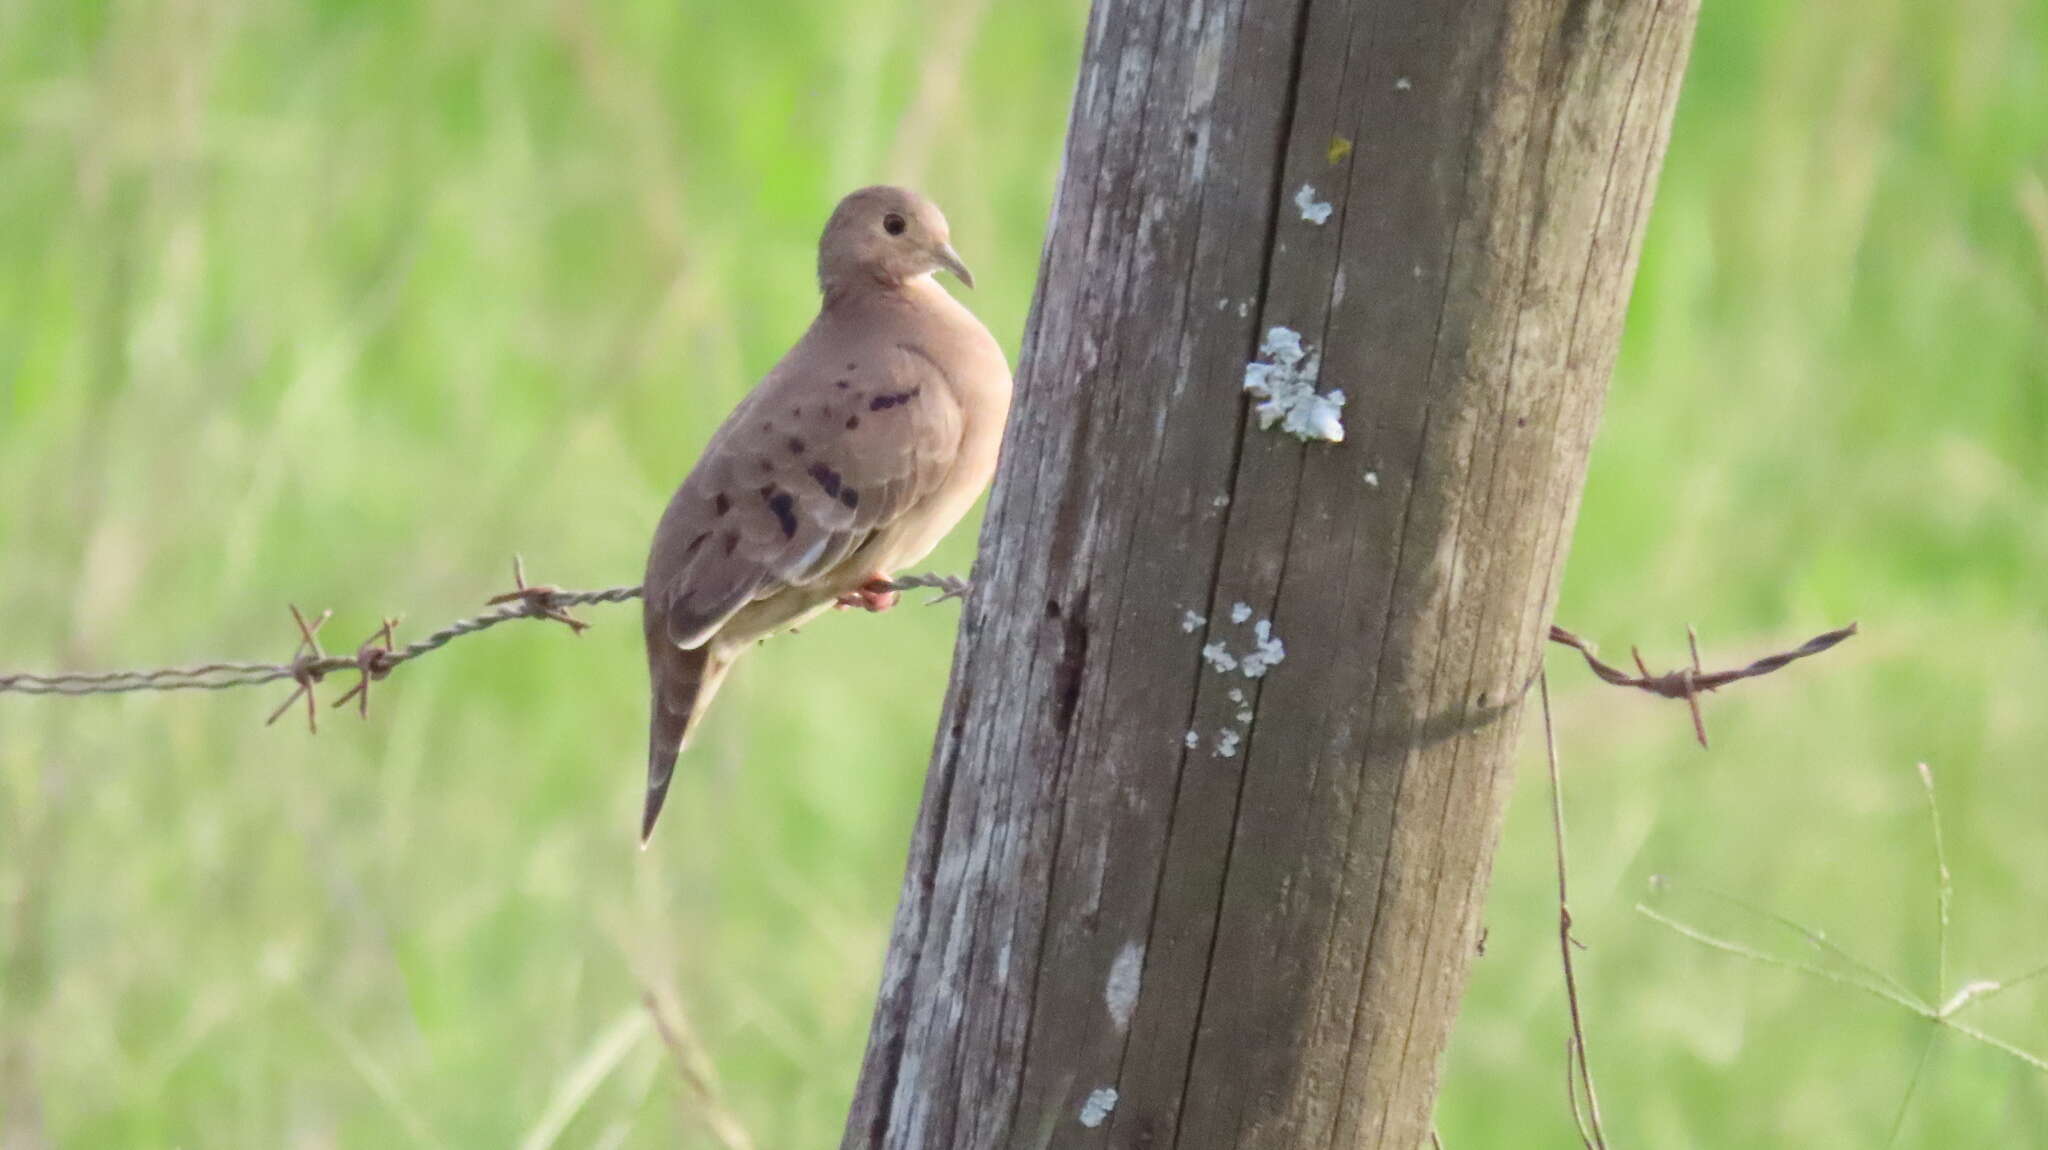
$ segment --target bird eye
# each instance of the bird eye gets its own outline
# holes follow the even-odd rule
[[[903,234],[907,227],[907,223],[902,215],[892,212],[885,215],[883,222],[884,230],[890,235],[894,236]]]

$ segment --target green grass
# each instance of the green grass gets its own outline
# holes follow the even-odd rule
[[[537,578],[583,587],[636,579],[650,522],[714,423],[808,318],[814,232],[839,191],[883,176],[917,181],[944,203],[983,286],[971,301],[1014,350],[1027,307],[1085,16],[1082,4],[591,0],[52,2],[0,5],[0,667],[124,666],[288,651],[287,602],[338,610],[328,635],[344,649],[398,610],[413,634],[476,608],[520,549]],[[1866,633],[1836,653],[1709,701],[1714,751],[1693,748],[1682,710],[1604,691],[1556,659],[1586,1011],[1605,1117],[1618,1146],[1882,1146],[1929,1024],[1856,992],[1705,949],[1632,912],[1654,872],[1682,880],[1663,908],[1797,957],[1797,941],[1683,892],[1716,886],[1825,930],[1925,998],[2048,962],[2048,190],[2048,9],[2032,0],[1711,0],[1704,15],[1560,611],[1587,636],[1671,663],[1692,620],[1721,664],[1859,617]],[[470,640],[384,684],[369,724],[331,713],[318,736],[258,722],[280,693],[0,703],[0,1143],[119,1146],[517,1145],[562,1098],[560,1146],[715,1146],[659,1039],[629,1019],[645,986],[677,997],[715,1066],[726,1105],[764,1149],[833,1145],[854,1073],[949,653],[953,608],[826,620],[743,667],[679,781],[655,851],[633,849],[645,690],[632,608],[597,609],[587,637],[529,624]],[[1576,1146],[1566,1110],[1548,817],[1533,726],[1439,1117],[1450,1148]],[[1944,1033],[1929,1057],[1896,1145],[2048,1146],[2048,1079],[2005,1056]],[[1936,982],[1933,863],[1915,761],[1940,780],[1956,894],[1947,986]],[[1963,1016],[2038,1053],[2048,1050],[2048,979]],[[973,547],[964,531],[933,564],[964,571]]]

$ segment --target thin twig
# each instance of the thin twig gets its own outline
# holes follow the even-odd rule
[[[388,1109],[412,1144],[431,1150],[440,1150],[447,1145],[434,1131],[405,1096],[390,1073],[370,1050],[317,1000],[308,992],[301,995],[309,1015],[332,1043],[337,1047],[368,1088]]]
[[[1941,1002],[1948,996],[1948,936],[1953,892],[1951,873],[1948,867],[1937,796],[1930,767],[1924,761],[1917,765],[1929,811],[1936,868],[1937,979],[1934,1001]]]
[[[1762,964],[1800,972],[1872,995],[1916,1014],[1925,1014],[1929,1010],[1924,1003],[1902,997],[1885,987],[1873,984],[1812,963],[1782,957],[1713,935],[1662,913],[1644,903],[1639,902],[1633,907],[1637,912],[1687,938],[1706,946]]]
[[[1606,1143],[1589,1057],[1572,953],[1572,920],[1568,898],[1568,866],[1560,765],[1546,672],[1539,671],[1538,681],[1548,763],[1558,889],[1558,937],[1571,1029],[1568,1047],[1567,1080],[1573,1114],[1583,1142],[1591,1150],[1605,1150]],[[1582,1084],[1586,1111],[1581,1115],[1578,1099],[1578,1086]]]
[[[1567,1034],[1564,1045],[1565,1050],[1564,1071],[1568,1105],[1575,1128],[1584,1146],[1592,1147],[1592,1139],[1581,1098],[1581,1077],[1579,1073],[1576,1043],[1572,1036]]]
[[[616,1072],[649,1029],[647,1020],[637,1011],[627,1010],[596,1036],[585,1052],[559,1081],[536,1119],[519,1143],[519,1150],[552,1150],[599,1087]]]
[[[1956,1020],[1953,1016],[1965,1007],[2047,973],[2048,965],[2034,969],[2009,982],[1971,981],[1939,1005],[1921,999],[1897,981],[1827,940],[1824,934],[1782,916],[1720,892],[1707,891],[1710,895],[1746,912],[1792,930],[1847,963],[1856,972],[1854,976],[1814,964],[1775,955],[1747,945],[1722,938],[1668,916],[1639,901],[1636,911],[1703,945],[1762,964],[1796,971],[1861,991],[2006,1054],[2036,1070],[2048,1072],[2048,1061],[2014,1044]],[[1937,926],[1941,967],[1946,967],[1946,939],[1952,883],[1947,869],[1931,769],[1920,767],[1921,781],[1927,792],[1934,831],[1937,868]],[[1652,878],[1653,889],[1665,889],[1669,881],[1659,876]],[[1904,1105],[1894,1123],[1894,1139],[1904,1119]],[[1916,1067],[1913,1080],[1916,1084],[1921,1070]]]
[[[1887,1148],[1895,1145],[1903,1131],[1911,1103],[1930,1058],[1939,1033],[1937,1028],[1930,1026],[1906,1088],[1903,1092],[1890,1132],[1885,1144]]]
[[[677,1003],[649,988],[644,988],[642,1001],[675,1065],[685,1091],[699,1106],[703,1123],[726,1150],[753,1150],[754,1143],[742,1125],[726,1106],[711,1070],[710,1063]]]
[[[2048,1073],[2048,1061],[2008,1041],[1998,1038],[1969,1025],[1945,1017],[1936,1020],[1958,1033],[2005,1053],[2037,1070]]]
[[[1713,887],[1687,882],[1687,889],[1778,926],[1799,936],[1815,948],[1832,956],[1852,969],[1856,975],[1884,988],[1896,1001],[1911,1002],[1916,1010],[1930,1009],[1932,1005],[1896,979],[1857,957],[1835,942],[1823,931],[1811,928],[1791,918],[1736,895]],[[1659,876],[1655,881],[1660,889],[1669,890],[1678,884],[1668,876]]]

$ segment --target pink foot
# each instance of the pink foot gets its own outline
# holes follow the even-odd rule
[[[837,606],[841,608],[857,607],[872,612],[882,612],[896,605],[899,595],[886,577],[876,574],[854,591],[841,596],[837,599]]]

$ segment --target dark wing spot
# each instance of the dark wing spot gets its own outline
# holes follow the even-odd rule
[[[722,516],[730,510],[731,500],[725,492],[718,492],[714,498],[715,515]]]
[[[772,471],[773,467],[772,461],[765,457],[757,458],[757,463],[758,469],[764,472]]]
[[[841,491],[842,477],[834,470],[821,461],[811,464],[808,472],[824,491],[828,497],[837,497]]]
[[[848,418],[845,424],[846,429],[850,430],[855,429],[859,426],[860,422],[858,415],[853,415]]]
[[[806,446],[805,441],[799,437],[792,436],[788,439],[787,444],[788,450],[793,454],[800,454],[804,453]]]
[[[793,537],[798,526],[794,511],[794,498],[790,493],[778,491],[767,498],[768,507],[775,514],[783,535],[787,538]]]
[[[800,405],[792,408],[792,416],[801,416],[802,408]]]
[[[849,372],[857,370],[857,362],[849,361],[846,368]]]
[[[691,540],[685,547],[684,554],[686,558],[693,555],[709,537],[709,533],[700,533]]]
[[[841,503],[849,509],[857,508],[859,501],[859,492],[851,486],[845,486],[839,493],[838,497]]]
[[[729,530],[723,534],[722,539],[724,552],[728,557],[735,551],[739,538],[737,531]]]
[[[880,394],[870,401],[869,408],[872,411],[886,410],[899,405],[907,404],[916,398],[921,394],[921,385],[905,391],[891,394]]]
[[[850,381],[846,379],[841,379],[836,381],[835,382],[835,387],[842,390],[849,388]]]

